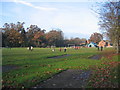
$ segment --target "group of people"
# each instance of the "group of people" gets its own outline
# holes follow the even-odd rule
[[[68,51],[67,50],[66,46],[65,48],[64,46],[64,52]],[[60,53],[62,50],[61,46],[59,49]],[[55,48],[53,48],[52,50],[54,53],[55,49]]]
[[[31,46],[30,45],[27,49],[31,51],[33,50],[33,47]]]
[[[99,50],[102,51],[103,50],[103,46],[102,45],[98,45],[97,47],[99,52]],[[27,49],[31,51],[33,50],[33,47],[31,46],[30,45]],[[67,47],[64,47],[64,52],[68,51],[67,50]],[[60,53],[62,50],[61,46],[59,49]],[[53,48],[52,51],[55,52],[55,48]]]
[[[30,45],[27,49],[31,51],[33,50],[33,47],[31,46]],[[68,51],[67,50],[66,46],[65,48],[64,46],[64,52]],[[61,53],[62,49],[61,46],[59,50]],[[55,48],[54,49],[53,47],[52,52],[55,52]]]
[[[102,41],[100,41],[97,47],[98,47],[98,51],[101,50],[102,52],[104,45],[105,47],[105,43],[102,39]]]
[[[100,49],[102,51],[103,50],[103,46],[99,46],[97,47],[99,52]]]

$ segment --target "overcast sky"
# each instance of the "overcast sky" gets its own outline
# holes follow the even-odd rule
[[[97,18],[95,13],[91,10],[93,4],[94,6],[95,2],[90,2],[86,0],[79,2],[75,2],[78,0],[72,0],[68,2],[62,2],[58,0],[60,2],[52,2],[56,0],[51,1],[45,0],[40,1],[32,0],[10,0],[11,1],[10,3],[9,0],[6,2],[4,1],[5,2],[1,1],[0,4],[0,5],[2,9],[0,9],[2,13],[0,13],[0,18],[2,19],[0,23],[0,27],[2,27],[4,23],[17,23],[18,21],[22,22],[26,22],[25,23],[24,27],[26,28],[30,26],[32,23],[32,25],[36,25],[42,29],[46,29],[47,32],[53,29],[54,29],[58,28],[62,30],[66,38],[70,38],[73,37],[73,38],[77,37],[82,38],[86,38],[88,39],[92,33],[96,32],[100,32],[98,24],[98,18]]]

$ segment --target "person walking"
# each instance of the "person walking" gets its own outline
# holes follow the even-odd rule
[[[65,53],[67,49],[67,48],[65,46],[64,51]]]
[[[99,46],[97,46],[98,50],[99,52]]]
[[[101,46],[101,52],[103,50],[103,46]]]
[[[102,52],[104,45],[105,47],[105,42],[103,40],[99,42],[98,46]],[[98,50],[99,52],[99,49]]]
[[[31,45],[31,50],[32,52],[33,48]]]
[[[55,52],[55,48],[54,49],[53,47],[52,52]]]
[[[61,46],[59,50],[61,53],[62,49]]]

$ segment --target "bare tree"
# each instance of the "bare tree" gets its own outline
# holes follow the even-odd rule
[[[102,30],[105,31],[106,31],[106,33],[109,38],[113,43],[117,51],[117,53],[120,53],[120,2],[105,2],[102,6],[100,10],[99,9],[100,19],[99,24]]]
[[[95,32],[96,33],[91,34],[90,39],[91,42],[98,43],[102,40],[103,40],[103,35],[99,33]]]

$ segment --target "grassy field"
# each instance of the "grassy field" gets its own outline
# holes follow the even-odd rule
[[[103,67],[106,65],[101,63],[106,62],[114,61],[118,62],[118,55],[113,56],[113,58],[109,60],[108,58],[104,57],[101,58],[101,60],[98,60],[88,59],[88,57],[99,54],[102,54],[110,52],[114,52],[115,51],[111,48],[105,48],[105,50],[101,52],[102,51],[97,51],[97,49],[95,48],[81,48],[78,50],[68,48],[67,51],[68,52],[61,52],[60,53],[59,48],[56,48],[55,52],[52,52],[50,48],[34,48],[34,50],[32,51],[30,51],[25,48],[14,48],[10,49],[6,48],[3,48],[2,51],[2,65],[8,67],[6,66],[12,65],[18,67],[17,69],[12,70],[12,69],[8,72],[3,72],[2,75],[2,79],[3,87],[15,87],[17,88],[26,87],[26,88],[34,86],[38,83],[44,80],[45,80],[53,75],[62,71],[62,70],[71,69],[91,69],[88,67],[94,66]],[[52,59],[47,57],[49,57],[63,55],[65,54],[69,54],[71,56],[65,56],[67,57]],[[91,82],[90,83],[91,85]]]

